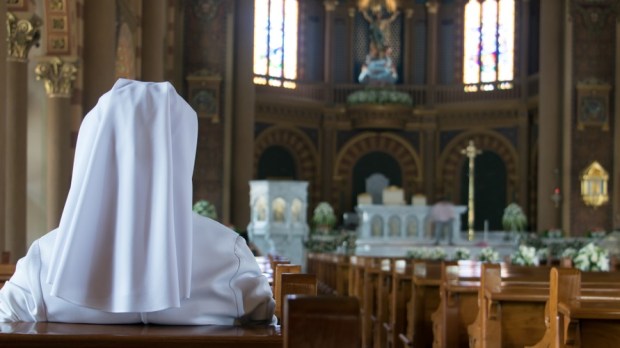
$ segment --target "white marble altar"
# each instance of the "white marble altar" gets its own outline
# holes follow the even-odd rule
[[[357,205],[356,210],[360,220],[357,237],[358,241],[369,239],[392,239],[396,240],[401,239],[413,239],[421,242],[433,240],[429,217],[431,206],[411,205]],[[455,244],[461,241],[461,237],[459,232],[461,229],[461,222],[460,218],[453,219],[452,230],[453,240]],[[455,206],[455,211],[459,216],[467,211],[466,206]]]
[[[247,228],[250,240],[256,245],[263,254],[269,253],[287,258],[293,263],[303,265],[305,260],[303,245],[303,241],[307,236],[309,229],[307,222],[307,200],[308,182],[302,181],[281,180],[275,181],[263,180],[250,181],[250,196],[251,220]]]

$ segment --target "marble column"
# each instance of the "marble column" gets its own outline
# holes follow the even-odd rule
[[[77,76],[77,68],[74,60],[62,60],[56,56],[44,60],[37,64],[35,71],[37,80],[43,80],[48,99],[47,104],[47,222],[47,229],[51,230],[58,227],[60,219],[69,188],[70,180],[72,150],[71,145],[71,110],[70,105],[72,90],[72,85]]]
[[[27,57],[31,47],[39,42],[41,21],[36,15],[27,13],[16,15],[8,11],[7,16],[7,68],[6,81],[7,85],[6,106],[6,167],[4,168],[6,177],[6,203],[5,211],[6,217],[5,226],[6,248],[11,254],[11,263],[25,255],[26,249],[26,204],[27,192],[26,188],[27,166],[27,92]]]
[[[438,49],[438,20],[439,2],[436,0],[426,2],[427,12],[427,45],[428,49],[427,56],[427,84],[428,88],[427,103],[429,107],[434,107],[436,100],[437,71]]]

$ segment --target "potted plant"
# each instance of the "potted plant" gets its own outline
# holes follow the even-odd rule
[[[516,203],[511,203],[505,208],[504,213],[502,219],[502,223],[505,231],[509,232],[514,235],[520,232],[523,232],[527,224],[527,219],[520,206]]]
[[[331,205],[327,202],[320,202],[314,210],[313,214],[312,221],[316,229],[325,233],[329,232],[336,223],[336,217],[333,209]]]

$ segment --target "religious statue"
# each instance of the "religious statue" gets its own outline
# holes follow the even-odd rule
[[[392,51],[389,45],[389,35],[390,37],[389,25],[399,16],[399,11],[395,10],[388,17],[384,17],[383,6],[377,5],[364,9],[360,9],[363,16],[369,23],[369,50],[359,76],[358,79],[360,83],[375,84],[392,84],[399,78],[390,55]]]

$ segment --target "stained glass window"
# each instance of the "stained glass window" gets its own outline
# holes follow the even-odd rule
[[[254,83],[258,84],[289,88],[295,88],[295,80],[297,76],[297,37],[298,15],[298,0],[254,0]]]
[[[512,81],[514,77],[515,0],[470,0],[465,6],[464,25],[463,79],[465,85],[465,91],[504,89],[512,88]]]

